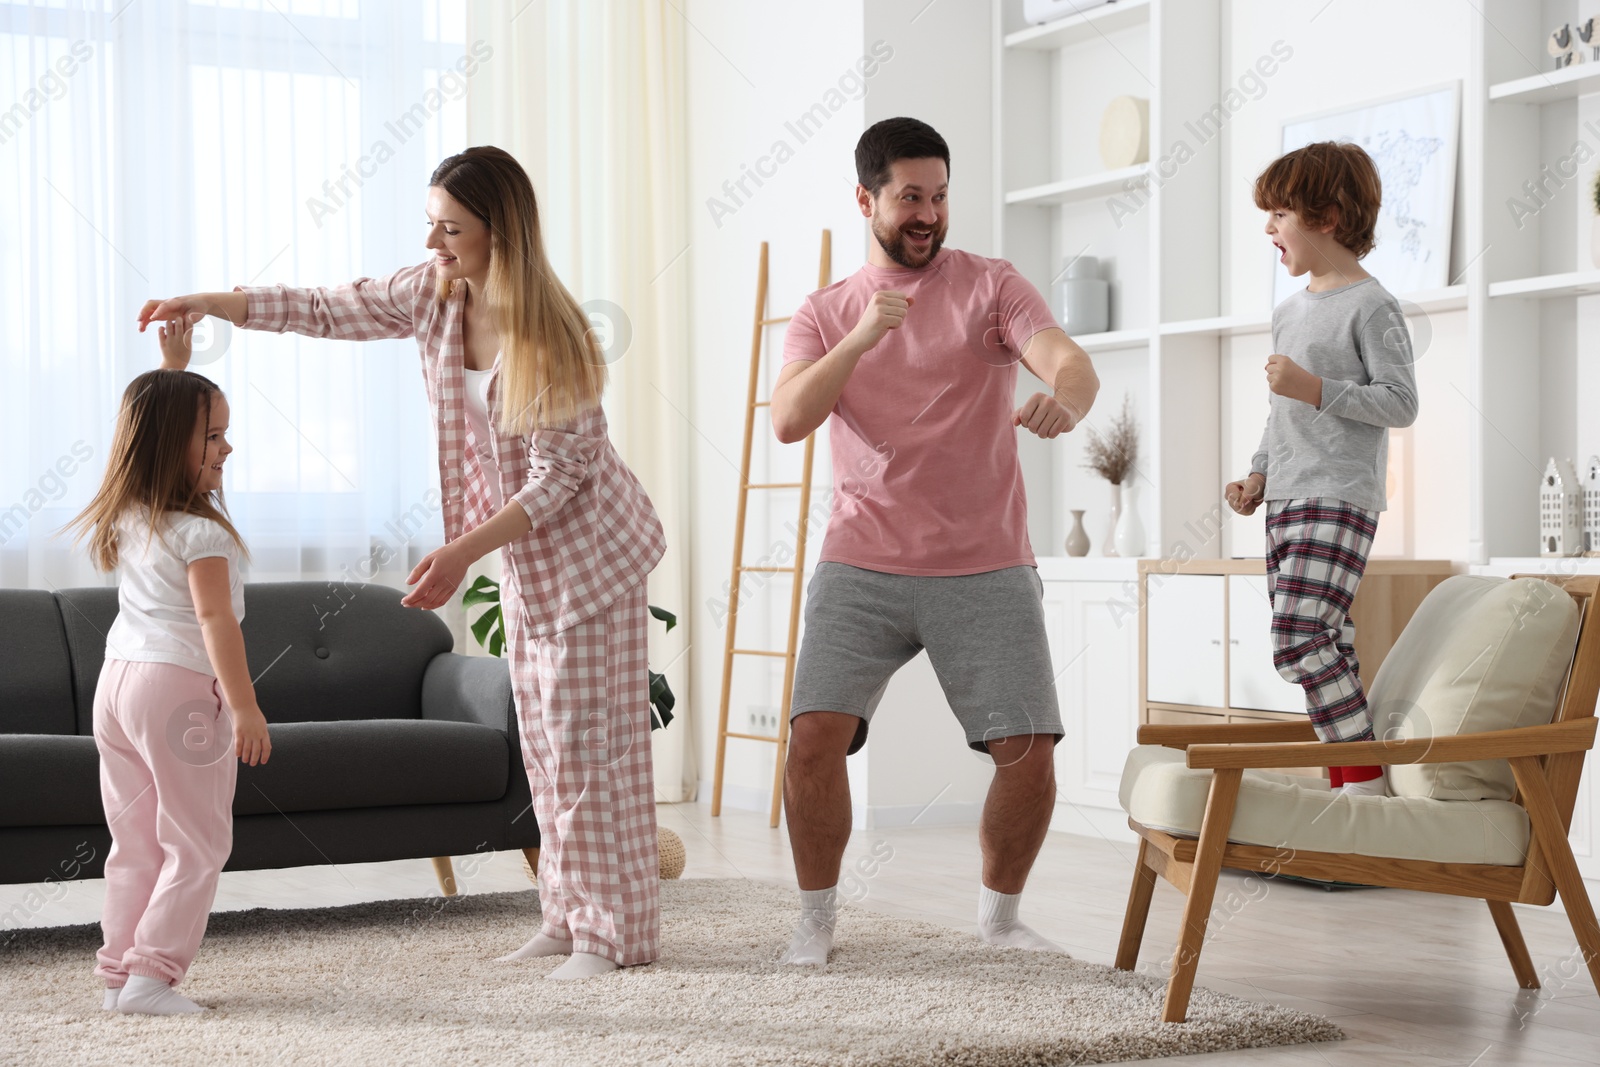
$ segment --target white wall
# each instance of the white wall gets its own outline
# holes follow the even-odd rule
[[[722,0],[690,0],[684,11],[691,24],[689,71],[692,315],[692,402],[685,414],[694,423],[694,646],[690,653],[702,801],[709,799],[721,689],[726,616],[758,246],[770,242],[770,315],[786,315],[815,286],[819,230],[833,229],[835,281],[864,263],[867,228],[855,207],[853,148],[863,128],[882,118],[908,113],[938,127],[952,148],[952,219],[949,244],[985,253],[992,247],[988,6],[980,3],[922,4],[826,0],[779,19],[769,7]],[[923,658],[897,679],[883,701],[885,710],[920,708],[923,715],[890,713],[877,720],[869,752],[850,761],[858,822],[864,821],[871,772],[871,805],[896,811],[940,797],[940,805],[972,805],[986,787],[989,771],[966,749]],[[752,493],[744,544],[747,564],[793,552],[797,493],[775,491]],[[738,646],[776,649],[785,632],[790,578],[780,575],[767,582],[750,581],[739,619]],[[723,803],[764,810],[771,792],[775,746],[734,739],[728,749]],[[730,709],[730,729],[769,732],[748,722],[752,709],[775,709],[781,688],[781,662],[737,657]],[[777,445],[763,416],[752,444],[752,481],[798,481],[802,448]],[[812,514],[824,517],[831,477],[825,432],[817,435]],[[803,144],[789,125],[819,102],[839,106]],[[859,89],[853,74],[858,61],[879,43],[892,54]],[[781,326],[768,331],[771,355],[761,395],[769,393],[782,343]],[[726,190],[759,162],[772,177]],[[824,531],[821,522],[811,527],[808,555],[814,564]],[[779,140],[793,156],[776,165]]]
[[[1457,5],[1446,0],[1340,0],[1329,6],[1322,0],[1226,0],[1222,75],[1230,81],[1281,38],[1294,52],[1269,81],[1265,93],[1235,114],[1224,129],[1222,228],[1224,261],[1222,301],[1225,313],[1263,317],[1270,312],[1274,258],[1251,194],[1255,177],[1281,152],[1281,126],[1287,120],[1468,76],[1470,26]],[[1469,551],[1468,436],[1475,414],[1463,395],[1474,395],[1462,375],[1466,351],[1465,311],[1434,313],[1425,326],[1432,338],[1417,364],[1421,415],[1409,435],[1411,540],[1408,554],[1416,558],[1467,559]],[[1233,337],[1224,347],[1221,390],[1224,404],[1221,466],[1230,478],[1243,475],[1259,441],[1267,410],[1264,365],[1272,351],[1270,334]],[[1263,515],[1249,519],[1229,519],[1223,555],[1262,555]],[[1473,254],[1463,250],[1463,196],[1458,182],[1451,273],[1454,280]],[[1376,551],[1401,554],[1399,511],[1393,510]]]

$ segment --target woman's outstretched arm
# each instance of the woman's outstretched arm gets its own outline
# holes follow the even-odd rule
[[[240,287],[230,293],[203,293],[146,302],[139,315],[139,327],[142,332],[151,320],[181,320],[192,325],[200,314],[226,317],[233,325],[245,328],[343,340],[367,340],[415,336],[417,318],[436,295],[432,263],[405,268],[383,278],[363,278],[336,287],[298,287],[282,286]]]

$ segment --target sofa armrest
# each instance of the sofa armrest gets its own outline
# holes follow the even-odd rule
[[[511,734],[515,732],[515,711],[507,661],[499,658],[472,657],[448,651],[435,656],[429,663],[424,674],[421,706],[423,719],[477,723]]]

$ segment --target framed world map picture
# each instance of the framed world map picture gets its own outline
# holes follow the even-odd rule
[[[1348,141],[1363,147],[1378,166],[1383,188],[1376,246],[1362,261],[1364,268],[1397,296],[1450,285],[1449,268],[1461,93],[1459,80],[1417,91],[1289,121],[1283,125],[1283,152],[1319,141]],[[1282,263],[1275,265],[1273,306],[1307,283],[1307,277],[1292,278]]]

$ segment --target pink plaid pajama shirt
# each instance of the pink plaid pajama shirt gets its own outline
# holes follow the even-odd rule
[[[489,389],[490,420],[502,499],[524,507],[533,529],[502,549],[504,619],[521,743],[541,834],[540,893],[544,932],[573,938],[575,951],[595,953],[626,967],[657,959],[659,942],[658,869],[646,664],[646,578],[666,551],[662,527],[647,494],[610,444],[604,413],[596,406],[565,426],[537,429],[525,438],[499,432],[497,377]],[[413,337],[417,342],[437,433],[445,537],[452,542],[493,515],[493,496],[465,419],[464,366],[465,291],[459,287],[441,301],[431,260],[380,279],[363,278],[335,288],[240,287],[247,296],[246,328],[351,340]]]

